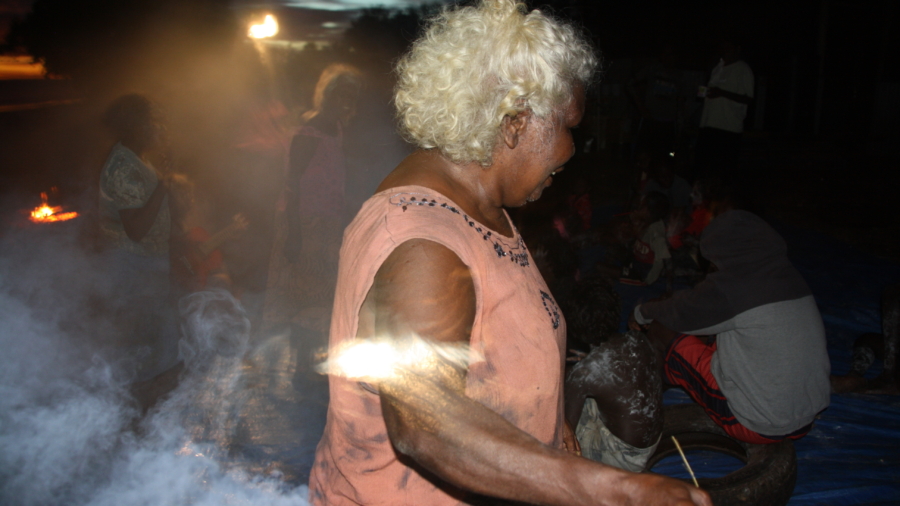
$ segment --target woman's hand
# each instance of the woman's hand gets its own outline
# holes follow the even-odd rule
[[[703,490],[678,480],[653,473],[646,473],[636,474],[630,473],[623,485],[622,489],[629,492],[628,497],[630,501],[621,503],[626,504],[638,504],[648,506],[665,505],[688,506],[712,506],[713,504],[708,494]]]

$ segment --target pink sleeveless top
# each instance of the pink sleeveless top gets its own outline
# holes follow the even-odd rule
[[[562,447],[563,413],[562,377],[564,365],[565,321],[517,231],[514,238],[504,237],[469,218],[461,208],[438,193],[424,187],[408,186],[384,191],[370,198],[344,233],[330,338],[331,349],[358,334],[359,312],[377,271],[390,253],[401,243],[416,238],[438,242],[456,253],[471,271],[477,299],[476,315],[470,340],[471,349],[481,357],[469,365],[466,394],[494,411],[519,428],[547,445]],[[354,505],[431,506],[464,504],[464,497],[450,495],[413,469],[400,462],[389,440],[382,416],[379,396],[363,388],[360,383],[335,376],[329,378],[331,395],[326,425],[310,477],[310,497],[313,505]]]

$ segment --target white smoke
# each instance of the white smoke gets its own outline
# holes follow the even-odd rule
[[[115,327],[97,308],[116,294],[108,293],[97,258],[78,247],[77,234],[61,228],[51,233],[41,230],[8,234],[0,243],[0,504],[33,505],[148,505],[171,504],[212,505],[306,505],[307,486],[287,484],[278,473],[253,473],[232,457],[229,438],[238,424],[246,389],[241,373],[247,353],[249,324],[239,303],[223,290],[194,294],[183,302],[185,337],[179,348],[186,365],[179,386],[141,418],[139,406],[128,391],[133,375],[128,362],[110,351],[115,349]]]

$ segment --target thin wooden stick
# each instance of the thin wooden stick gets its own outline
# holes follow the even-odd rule
[[[699,484],[693,471],[678,441],[674,436],[670,436],[675,444],[678,451],[682,458],[685,465],[691,476],[696,487],[700,489]]]

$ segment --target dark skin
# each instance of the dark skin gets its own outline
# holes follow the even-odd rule
[[[628,328],[633,331],[637,331],[645,333],[653,347],[656,351],[659,367],[663,371],[662,378],[665,378],[664,368],[665,364],[666,353],[671,343],[680,333],[670,329],[660,322],[655,320],[648,324],[642,325],[638,323],[632,311],[629,315],[628,324]],[[711,262],[708,268],[708,272],[715,272],[718,268]],[[667,294],[662,297],[654,300],[661,300],[670,297],[672,294]]]
[[[854,349],[861,348],[869,348],[874,354],[875,360],[883,360],[883,369],[879,377],[869,380],[862,376],[859,371],[852,370],[847,376],[831,376],[832,392],[837,393],[846,393],[851,392],[877,394],[887,394],[896,395],[900,394],[900,371],[897,367],[896,361],[900,339],[900,285],[892,285],[885,289],[882,296],[882,334],[869,333],[862,336],[854,343]]]
[[[656,352],[658,361],[659,367],[664,367],[665,361],[665,355],[670,344],[679,334],[657,321],[654,321],[647,325],[642,325],[638,324],[632,312],[629,317],[628,326],[630,330],[640,331],[645,333],[650,340]]]
[[[593,398],[597,403],[605,425],[613,434],[634,447],[647,448],[656,442],[662,430],[662,384],[658,359],[654,348],[646,337],[636,333],[630,336],[614,335],[593,350],[573,367],[566,380],[565,387],[565,399],[566,421],[573,427],[577,426],[586,398]]]
[[[402,374],[399,378],[378,384],[384,418],[393,448],[455,488],[505,499],[545,505],[656,504],[711,505],[706,493],[665,476],[628,473],[575,456],[576,445],[570,429],[566,435],[568,451],[546,446],[493,411],[465,395],[466,371],[438,362],[433,368]],[[514,235],[502,206],[519,206],[539,196],[554,171],[559,171],[574,151],[568,131],[581,119],[583,97],[580,93],[564,122],[556,125],[549,149],[540,144],[544,138],[529,111],[503,121],[491,166],[484,168],[477,164],[455,164],[435,151],[417,151],[384,180],[378,191],[405,185],[421,185],[444,194],[476,220],[502,234]],[[469,268],[448,248],[427,240],[410,240],[397,247],[381,266],[359,314],[359,336],[384,335],[401,336],[413,332],[433,342],[458,344],[468,343],[475,317],[476,295]]]

